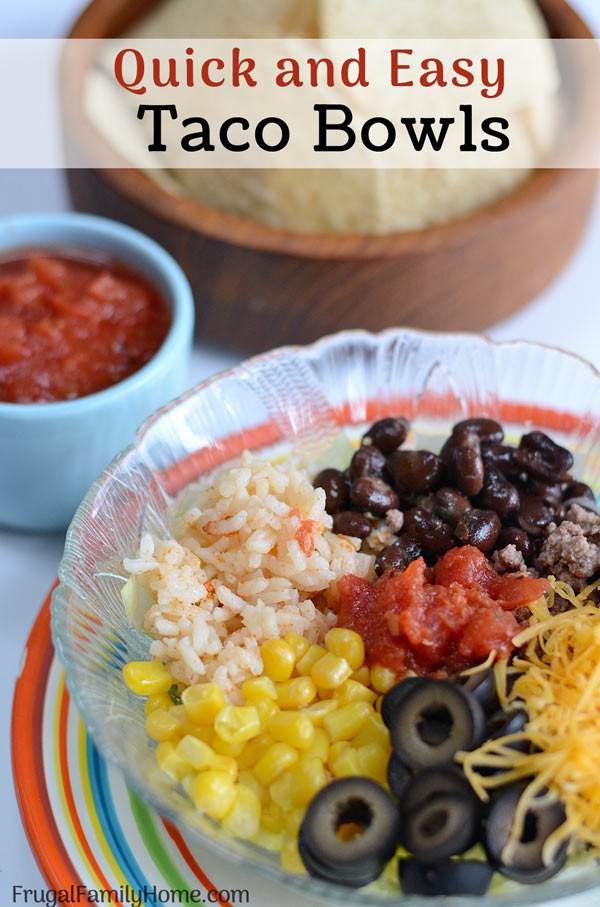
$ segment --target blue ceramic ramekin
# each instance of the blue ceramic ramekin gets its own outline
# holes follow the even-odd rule
[[[194,323],[194,308],[191,288],[181,268],[161,246],[141,233],[111,220],[85,215],[68,213],[11,216],[0,219],[0,258],[27,248],[96,250],[112,257],[146,277],[170,305],[173,320],[168,335],[155,356],[140,370],[121,382],[103,391],[72,401],[36,404],[0,403],[0,525],[28,530],[60,530],[67,526],[78,504],[93,481],[117,453],[131,442],[136,429],[147,416],[180,393],[186,386]]]

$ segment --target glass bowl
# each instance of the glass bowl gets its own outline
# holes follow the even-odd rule
[[[495,344],[479,336],[427,333],[395,329],[376,335],[356,330],[327,337],[308,347],[287,347],[255,358],[196,387],[155,414],[140,429],[134,442],[101,476],[83,500],[70,527],[51,608],[54,645],[66,668],[68,686],[79,710],[101,753],[122,770],[129,785],[159,812],[181,826],[198,845],[315,898],[364,905],[384,905],[398,900],[400,893],[380,887],[352,891],[304,876],[291,876],[280,869],[278,855],[225,835],[214,821],[198,814],[182,791],[157,767],[145,729],[143,703],[127,691],[120,674],[123,663],[148,656],[149,639],[128,624],[119,592],[126,579],[121,561],[136,550],[142,530],[164,535],[168,508],[174,494],[205,472],[247,450],[258,450],[283,441],[298,447],[308,456],[316,456],[327,446],[340,425],[359,427],[382,416],[403,413],[413,422],[412,443],[434,446],[451,424],[467,416],[486,415],[500,419],[511,433],[539,427],[569,445],[576,455],[575,474],[596,488],[600,487],[599,435],[600,431],[600,374],[588,363],[568,353],[526,342]],[[545,902],[600,886],[600,868],[573,865],[552,881],[526,888],[507,884],[485,898],[460,898],[461,907]],[[431,904],[433,899],[405,898],[407,905]]]

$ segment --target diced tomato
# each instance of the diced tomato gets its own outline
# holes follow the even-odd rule
[[[315,545],[314,532],[318,529],[318,524],[312,520],[303,520],[298,527],[295,537],[298,542],[301,549],[305,556],[310,557],[313,553],[315,549]]]
[[[498,575],[483,552],[472,546],[467,545],[451,549],[438,562],[434,569],[435,583],[448,587],[453,581],[465,587],[476,586],[481,589],[489,590],[492,585],[497,579]]]
[[[513,610],[518,607],[524,606],[538,599],[549,590],[549,582],[543,578],[522,577],[508,574],[498,577],[492,588],[494,598],[507,610]]]
[[[481,552],[470,545],[450,550],[431,571],[421,557],[413,561],[405,571],[386,575],[374,583],[350,575],[339,580],[338,625],[354,629],[364,638],[369,663],[383,664],[401,673],[410,669],[420,673],[450,674],[485,660],[492,651],[507,656],[514,648],[512,640],[520,628],[511,611],[517,606],[531,603],[547,590],[548,582],[527,577],[500,576]]]

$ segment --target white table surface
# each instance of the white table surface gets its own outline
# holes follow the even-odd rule
[[[0,640],[0,675],[3,687],[0,699],[0,761],[0,800],[5,818],[2,823],[0,869],[1,906],[12,902],[11,887],[15,883],[38,888],[44,884],[32,856],[21,825],[13,789],[9,749],[10,714],[13,685],[19,671],[23,648],[31,625],[48,588],[55,576],[63,542],[61,535],[37,535],[0,530],[0,600],[3,617],[3,630]],[[515,317],[494,327],[489,333],[496,339],[526,338],[558,345],[583,355],[600,367],[600,306],[599,299],[600,271],[600,199],[590,229],[576,257],[554,285]],[[49,37],[63,34],[83,4],[80,0],[22,0],[18,3],[5,0],[0,4],[0,37]],[[62,175],[55,172],[0,172],[0,215],[28,211],[68,209],[69,205]],[[237,361],[237,357],[230,353],[199,346],[194,352],[190,384]],[[597,0],[574,0],[574,5],[582,11],[600,35],[600,5]],[[561,901],[564,907],[591,907],[598,902],[596,896]]]

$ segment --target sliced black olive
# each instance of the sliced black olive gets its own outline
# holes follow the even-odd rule
[[[402,809],[406,812],[410,812],[432,799],[446,795],[462,796],[466,798],[471,798],[480,811],[481,808],[477,799],[463,772],[454,766],[449,766],[440,768],[424,769],[415,773],[411,778],[410,786],[404,791],[402,799]]]
[[[503,737],[522,732],[527,724],[529,719],[528,713],[523,708],[518,708],[507,712],[505,711],[498,711],[489,719],[486,730],[486,739],[499,739]],[[514,749],[527,752],[529,748],[529,742],[525,740],[523,741],[516,741],[506,745]]]
[[[473,795],[442,794],[429,799],[409,812],[403,813],[402,841],[407,850],[418,860],[427,863],[445,859],[451,856],[463,853],[475,844],[480,834],[480,811]]]
[[[403,798],[407,790],[407,786],[411,781],[412,777],[410,773],[396,755],[392,754],[389,759],[387,771],[387,778],[390,789],[398,798]]]
[[[485,728],[485,716],[481,705],[469,691],[448,681],[440,681],[423,678],[423,682],[410,690],[397,706],[390,728],[391,741],[395,753],[409,768],[418,769],[444,765],[452,762],[457,752],[461,750],[471,750],[482,741]],[[443,729],[442,740],[439,730]]]
[[[349,777],[336,780],[322,789],[310,803],[299,831],[299,852],[307,870],[311,875],[350,887],[361,887],[376,879],[396,851],[400,829],[400,815],[397,805],[385,789],[370,779],[359,777]]]
[[[396,710],[399,704],[406,695],[414,688],[425,681],[423,677],[407,677],[391,688],[384,696],[382,700],[380,713],[385,724],[389,728],[393,719]]]
[[[549,865],[545,865],[541,856],[546,839],[565,821],[565,809],[559,801],[548,801],[546,796],[534,799],[526,814],[523,832],[512,853],[505,859],[503,853],[512,831],[518,804],[527,784],[519,783],[506,788],[493,800],[483,824],[483,841],[490,863],[504,875],[524,884],[540,883],[554,876],[563,867],[566,857],[567,844],[562,845]]]
[[[400,859],[398,863],[400,884],[403,892],[408,895],[412,894],[430,897],[443,896],[482,896],[488,891],[494,871],[486,862],[471,860],[449,860],[428,864],[410,859]]]
[[[490,668],[470,675],[466,678],[463,678],[463,685],[464,689],[472,693],[486,711],[490,709],[497,701],[496,694],[496,682],[494,668]]]

